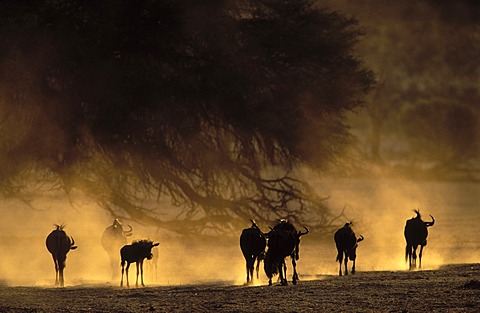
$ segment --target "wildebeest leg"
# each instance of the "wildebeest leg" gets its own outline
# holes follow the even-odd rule
[[[244,258],[246,258],[246,262],[247,280],[247,284],[250,284],[253,278],[253,271],[255,259],[254,258],[252,255],[249,255]]]
[[[111,264],[112,276],[112,280],[116,280],[117,277],[118,279],[118,272],[119,268],[118,263],[118,259],[116,257],[112,256],[109,255],[110,262]]]
[[[250,273],[250,280],[253,284],[253,273],[256,269],[257,273],[257,280],[258,278],[258,270],[260,266],[260,261],[256,259],[258,258],[256,256],[252,256],[252,269]],[[257,262],[257,266],[255,269],[255,262]]]
[[[254,256],[250,256],[248,269],[247,282],[248,283],[252,283],[253,281],[253,275],[255,264],[255,258]]]
[[[343,251],[339,250],[338,249],[337,260],[339,263],[339,276],[342,276],[342,271],[343,255]]]
[[[413,245],[412,250],[412,254],[411,259],[412,257],[412,261],[411,265],[410,270],[416,268],[416,262],[417,256],[416,252],[417,248],[417,245]]]
[[[60,287],[64,287],[64,278],[63,273],[64,269],[61,267],[60,266],[59,273],[59,281]]]
[[[285,260],[282,260],[282,262],[280,262],[278,266],[280,278],[281,285],[285,286],[288,285],[286,273],[286,265]]]
[[[121,280],[120,287],[123,287],[123,283],[124,271],[124,263],[122,263],[121,266]]]
[[[155,281],[153,282],[158,282],[158,259],[155,259],[153,263],[153,268],[154,272],[152,276],[153,278],[151,279]]]
[[[351,273],[354,274],[355,274],[355,261],[356,263],[355,259],[351,261],[353,262]]]
[[[281,262],[277,264],[276,263],[278,275],[278,279],[277,282],[279,281],[282,286],[283,284],[283,266]]]
[[[136,262],[136,287],[138,287],[138,283],[139,269],[139,262]]]
[[[52,257],[54,262],[56,275],[55,282],[55,286],[58,286],[58,277],[59,279],[58,275],[59,275],[58,263],[55,257],[55,256],[52,255]]]
[[[419,258],[419,270],[422,266],[422,254],[424,246],[425,245],[420,245]]]
[[[127,279],[127,287],[128,285],[128,269],[130,265],[131,264],[127,262],[127,265],[125,269],[125,262],[122,262],[121,265],[121,280],[120,287],[123,287],[123,284],[124,272]]]
[[[258,281],[259,278],[259,274],[260,260],[261,262],[260,257],[259,257],[257,258],[256,259],[257,264],[256,267],[256,277]]]
[[[127,283],[127,287],[129,287],[129,270],[130,264],[128,261],[126,266],[125,273]]]
[[[409,262],[409,270],[411,270],[412,266],[412,247],[411,245],[407,243],[406,247],[405,256],[405,260]]]
[[[298,274],[296,270],[296,264],[295,257],[292,257],[292,263],[293,271],[292,282],[295,286],[297,284],[298,276]]]
[[[277,268],[278,278],[277,282],[279,281],[281,285],[284,285],[283,270],[283,263],[281,262],[279,262],[275,264],[276,268]]]
[[[276,265],[277,266],[269,256],[267,256],[264,261],[264,270],[266,275],[269,279],[270,280],[268,282],[270,287],[272,284],[272,278],[274,275]]]
[[[143,259],[140,263],[140,267],[141,283],[144,288],[145,286],[143,278],[144,274],[143,276]]]
[[[348,260],[348,255],[346,255],[344,261],[345,275],[348,275],[348,270],[347,266]]]
[[[59,283],[60,287],[64,287],[64,274],[65,262],[65,258],[63,257],[59,259],[57,259],[58,266],[59,278]]]

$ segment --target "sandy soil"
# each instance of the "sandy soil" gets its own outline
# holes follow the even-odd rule
[[[141,288],[122,288],[105,285],[89,285],[60,288],[0,286],[0,312],[480,312],[480,264],[446,265],[436,270],[411,271],[384,271],[358,272],[355,276],[341,277],[334,276],[312,277],[302,277],[298,285],[280,286],[234,286],[223,283],[171,286],[160,286]]]

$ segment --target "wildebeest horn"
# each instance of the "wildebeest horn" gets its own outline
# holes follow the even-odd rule
[[[430,227],[428,226],[433,226],[435,222],[435,220],[433,216],[431,215],[429,216],[433,219],[432,220],[431,222],[425,222],[425,226]]]
[[[133,230],[132,226],[128,225],[127,225],[130,229],[128,230],[124,230],[123,233],[126,237],[128,237],[132,235],[132,230]]]
[[[267,233],[263,233],[263,232],[261,233],[267,238],[269,238],[270,234],[275,230],[271,227],[269,226],[267,227],[271,230]]]
[[[64,229],[66,225],[64,224],[54,224],[54,225],[56,228],[56,230],[62,230]]]
[[[303,234],[300,230],[298,233],[299,238],[300,236],[305,235],[309,233],[309,231],[307,227],[303,226],[305,228],[306,232],[304,233]]]
[[[364,240],[364,238],[361,234],[357,240],[357,242],[360,242]]]
[[[75,241],[72,235],[71,238],[70,236],[72,242],[71,243],[70,249],[73,250],[77,248],[79,246],[75,246]]]
[[[251,221],[252,225],[251,226],[252,228],[256,228],[259,229],[259,228],[254,219],[248,219]]]
[[[255,220],[253,219],[249,219],[251,222],[252,223],[251,228],[253,228],[257,230],[261,233],[262,236],[267,236],[267,234],[263,232],[257,224]],[[271,226],[270,229],[272,230]]]

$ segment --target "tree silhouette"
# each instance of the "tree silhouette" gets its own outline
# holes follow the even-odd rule
[[[343,114],[359,106],[372,81],[370,74],[355,57],[353,49],[361,33],[355,21],[333,12],[316,8],[309,0],[283,1],[146,1],[103,1],[88,3],[71,0],[44,0],[32,2],[2,2],[0,9],[0,38],[5,45],[0,53],[1,157],[0,181],[5,196],[21,196],[26,189],[47,183],[62,189],[72,196],[79,192],[86,194],[115,215],[174,230],[226,229],[238,219],[254,218],[265,221],[281,217],[308,224],[324,225],[330,214],[308,184],[300,179],[296,170],[303,166],[322,168],[340,152],[349,137]],[[179,214],[174,220],[162,219],[162,209],[153,204],[169,198]]]

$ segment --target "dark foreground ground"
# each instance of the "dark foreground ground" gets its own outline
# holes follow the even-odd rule
[[[353,276],[344,277],[328,276],[311,280],[307,276],[295,286],[260,286],[256,287],[232,286],[221,284],[170,286],[122,289],[108,286],[83,286],[60,288],[22,287],[0,286],[0,312],[480,312],[480,264],[446,265],[437,270],[384,272],[361,272]]]

